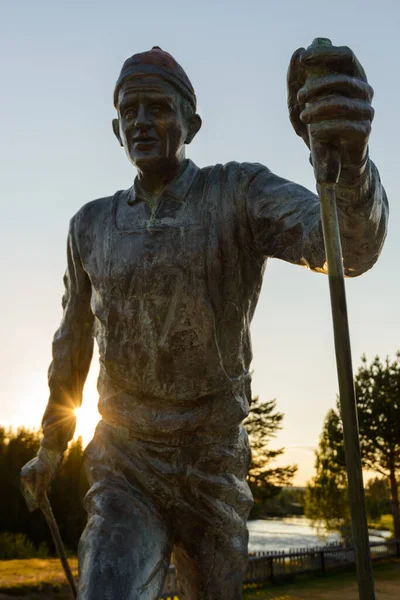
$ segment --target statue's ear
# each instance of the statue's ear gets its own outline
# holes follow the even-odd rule
[[[113,131],[118,140],[119,144],[123,147],[123,145],[120,134],[119,125],[119,121],[116,117],[112,122]]]
[[[195,114],[191,116],[189,123],[188,129],[188,133],[185,140],[185,144],[190,144],[193,139],[200,129],[202,125],[202,121],[201,117],[197,114]]]

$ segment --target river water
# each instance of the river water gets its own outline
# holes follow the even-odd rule
[[[274,518],[262,520],[254,520],[248,522],[249,536],[249,552],[268,551],[287,551],[291,549],[307,548],[326,545],[326,543],[339,542],[341,538],[336,533],[325,537],[320,537],[317,531],[305,517],[297,517],[293,518]],[[370,541],[381,541],[383,536],[388,538],[389,532],[385,531],[375,531],[370,533]]]

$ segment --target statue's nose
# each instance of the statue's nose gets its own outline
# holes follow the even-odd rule
[[[146,127],[151,126],[152,122],[150,117],[150,113],[143,104],[139,104],[138,110],[136,118],[136,123],[135,123],[137,127]]]

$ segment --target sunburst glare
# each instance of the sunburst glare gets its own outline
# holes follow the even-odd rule
[[[89,443],[93,436],[97,423],[101,417],[97,409],[98,399],[98,395],[96,387],[96,381],[98,374],[99,367],[98,360],[94,359],[84,388],[83,401],[81,407],[75,409],[75,413],[77,420],[75,433],[75,437],[82,437],[84,447]]]

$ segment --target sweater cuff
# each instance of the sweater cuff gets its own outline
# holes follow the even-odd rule
[[[41,445],[37,455],[54,473],[57,470],[61,463],[63,458],[63,452],[58,451],[49,449]]]

